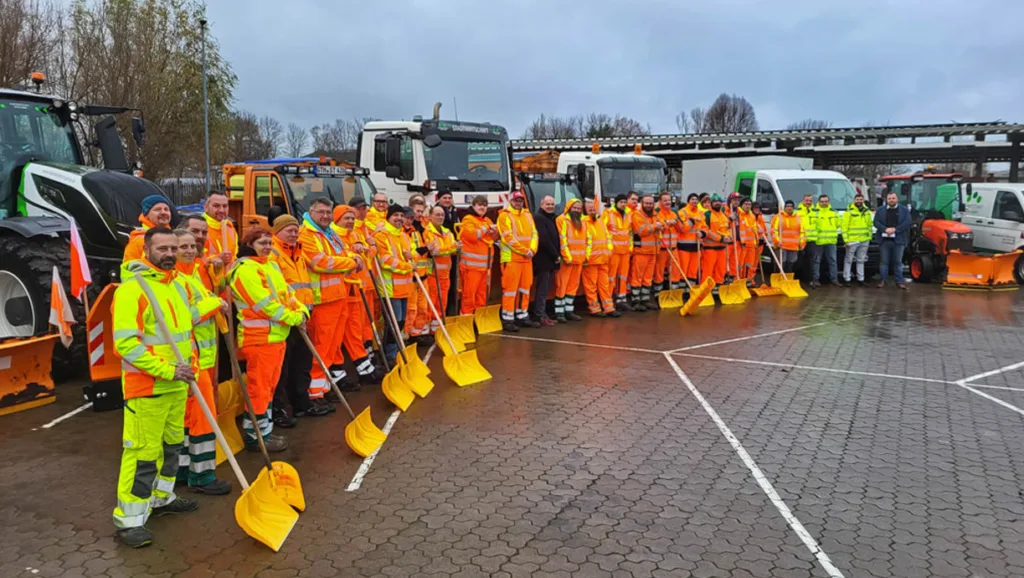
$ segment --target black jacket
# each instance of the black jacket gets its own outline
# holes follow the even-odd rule
[[[557,270],[560,256],[560,244],[559,235],[555,219],[557,217],[552,213],[547,213],[539,209],[534,215],[539,241],[538,249],[533,258],[533,272],[545,272]]]
[[[454,227],[457,220],[456,212],[454,206],[447,208],[441,207],[444,210],[445,216],[442,226],[443,227],[454,233]]]

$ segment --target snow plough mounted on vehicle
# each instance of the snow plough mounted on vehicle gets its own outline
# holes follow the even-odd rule
[[[953,213],[962,211],[962,201],[960,191],[963,175],[958,173],[935,173],[930,167],[924,171],[911,174],[886,176],[881,179],[885,186],[885,194],[896,193],[902,203],[907,204],[911,211],[912,223],[909,241],[904,259],[909,265],[911,277],[916,283],[942,282],[944,288],[967,290],[1016,290],[1018,286],[1013,275],[1013,267],[1019,252],[991,255],[977,254],[974,249],[974,235],[970,227],[952,219]]]
[[[0,340],[9,349],[13,340],[27,340],[47,334],[52,273],[55,266],[68,292],[70,264],[69,235],[72,216],[79,230],[94,280],[88,291],[92,300],[116,276],[129,232],[135,227],[144,196],[161,192],[158,186],[134,175],[124,150],[115,115],[137,110],[129,108],[80,104],[40,92],[44,77],[33,73],[34,89],[0,89]],[[52,374],[59,381],[85,370],[87,336],[83,303],[68,294],[77,324],[73,326],[74,341],[67,351],[63,346],[53,347]],[[144,143],[145,127],[141,116],[131,119],[131,131],[137,148]],[[79,144],[89,133],[81,121],[87,117],[101,117],[91,128],[93,138],[86,147]],[[15,351],[0,352],[0,359],[9,357],[15,365],[30,358]],[[103,170],[87,165],[100,163],[92,148],[99,148]]]

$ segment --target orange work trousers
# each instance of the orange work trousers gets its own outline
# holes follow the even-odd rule
[[[345,299],[348,309],[347,322],[343,328],[343,334],[341,343],[344,350],[352,361],[361,359],[367,356],[365,345],[365,335],[370,325],[359,292],[355,290],[354,295]]]
[[[677,252],[682,267],[687,278],[693,280],[698,280],[699,275],[700,261],[699,255],[695,244],[692,251],[688,250],[681,250]]]
[[[754,246],[742,246],[740,255],[741,276],[746,279],[752,279],[757,271],[760,252],[760,247],[756,245]]]
[[[254,413],[259,416],[266,414],[269,407],[282,370],[286,346],[285,342],[265,344],[242,347],[239,351],[239,356],[246,361],[246,386],[253,405]]]
[[[737,243],[732,243],[727,246],[726,253],[726,266],[728,274],[732,276],[734,279],[742,277],[740,269],[743,264],[742,258],[743,256],[743,247]]]
[[[634,281],[631,282],[631,287],[635,290],[641,287],[651,287],[655,273],[655,268],[657,259],[657,255],[653,254],[634,254],[632,259],[633,263],[633,277]]]
[[[343,363],[341,347],[344,337],[344,329],[348,321],[349,306],[346,297],[338,300],[320,304],[314,306],[308,323],[310,340],[324,362],[329,368],[333,365],[339,365]],[[310,371],[309,395],[311,399],[323,398],[330,388],[330,384],[319,363],[313,362]]]
[[[608,267],[609,281],[612,293],[617,297],[623,298],[628,294],[628,289],[630,270],[630,260],[631,254],[611,254],[610,261]]]
[[[192,437],[213,434],[213,429],[203,413],[199,403],[193,395],[187,397],[184,425]],[[216,400],[213,382],[213,368],[201,370],[197,373],[197,384],[208,406],[216,417]]]
[[[423,279],[424,283],[427,288],[428,297],[443,319],[444,313],[447,309],[448,295],[451,283],[450,278],[444,278],[431,276]],[[435,333],[440,330],[440,324],[428,307],[429,323],[429,332]],[[442,295],[438,296],[438,284]]]
[[[502,289],[501,318],[503,322],[512,322],[518,319],[524,321],[528,320],[528,312],[530,292],[533,281],[532,260],[523,260],[502,263]]]
[[[666,269],[670,270],[668,276],[673,288],[682,282],[682,274],[679,268],[675,263],[679,263],[679,257],[678,252],[675,248],[667,249],[661,248],[658,252],[655,267],[653,282],[660,287],[660,284],[663,283],[666,277]],[[674,256],[675,262],[672,261]]]
[[[581,280],[583,268],[583,264],[567,264],[563,262],[560,266],[556,273],[555,285],[555,300],[554,298],[556,316],[563,316],[567,314],[573,314],[575,298],[578,292]]]
[[[490,273],[490,269],[481,269],[465,267],[460,267],[460,271],[462,283],[460,314],[465,315],[471,314],[478,308],[486,306],[487,298],[487,278]]]
[[[407,312],[405,328],[410,337],[416,337],[429,334],[432,315],[427,302],[427,298],[417,282],[414,286],[407,300]],[[433,283],[433,276],[421,276],[422,284],[429,289],[429,284]]]
[[[712,248],[705,246],[702,250],[702,261],[701,265],[703,277],[712,277],[716,284],[720,284],[724,283],[727,267],[726,262],[727,252],[724,247]]]
[[[611,292],[611,286],[609,278],[609,264],[588,264],[583,267],[583,284],[587,300],[589,312],[593,314],[601,312],[610,313],[615,310]]]

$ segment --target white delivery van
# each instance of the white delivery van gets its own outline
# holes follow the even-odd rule
[[[724,199],[732,192],[736,191],[747,196],[750,192],[751,182],[741,183],[737,176],[741,173],[772,169],[808,170],[813,168],[813,160],[808,158],[773,155],[727,158],[714,158],[687,160],[682,162],[682,192],[683,202],[692,193],[717,193]],[[745,186],[745,190],[740,189]]]
[[[979,252],[996,253],[1007,253],[1019,249],[1024,249],[1024,183],[960,183],[961,202],[961,211],[953,217],[972,228],[974,239],[974,249]],[[1018,258],[1014,266],[1014,274],[1019,284],[1024,282],[1024,256]]]

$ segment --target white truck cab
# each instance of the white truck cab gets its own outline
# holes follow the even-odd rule
[[[575,175],[584,198],[593,198],[600,206],[602,202],[611,202],[617,194],[625,194],[632,190],[642,194],[656,194],[667,189],[667,166],[665,160],[658,157],[640,154],[638,149],[633,154],[623,153],[600,153],[597,144],[591,152],[562,152],[558,159],[558,173],[565,175]]]
[[[492,204],[503,203],[512,189],[511,160],[506,128],[488,123],[439,120],[439,103],[434,110],[434,118],[425,120],[418,116],[409,121],[372,121],[365,124],[360,134],[357,154],[359,166],[368,167],[370,178],[377,190],[386,194],[393,203],[405,204],[414,193],[425,194],[431,202],[435,193],[451,191],[456,205],[468,206],[476,195],[487,195]]]
[[[953,217],[970,227],[974,235],[974,248],[983,252],[998,253],[1005,253],[1024,248],[1024,183],[960,183],[961,211]],[[1024,278],[1024,268],[1020,273]]]
[[[832,208],[841,213],[852,203],[856,192],[850,181],[842,174],[834,171],[820,170],[796,170],[772,169],[770,170],[746,171],[737,174],[736,189],[744,198],[752,194],[753,201],[760,203],[763,212],[767,214],[777,214],[784,206],[786,201],[793,201],[798,207],[804,196],[811,194],[816,205],[821,194],[829,195]]]

